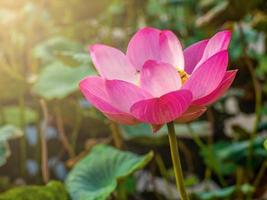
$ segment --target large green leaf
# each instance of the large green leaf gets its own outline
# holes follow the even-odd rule
[[[21,125],[21,113],[22,111],[19,106],[6,106],[3,110],[4,119],[1,118],[1,116],[0,116],[0,120],[4,121],[5,123],[14,125],[19,126]],[[25,116],[23,117],[24,119],[24,123],[27,124],[33,123],[36,122],[37,118],[37,113],[32,109],[27,107],[23,109],[25,110],[23,111]]]
[[[163,144],[168,141],[167,137],[166,137],[168,133],[167,126],[162,127],[158,132],[154,133],[153,133],[151,128],[149,125],[145,124],[137,124],[139,125],[131,126],[121,125],[120,127],[122,131],[123,137],[127,140],[133,140],[146,144]],[[200,121],[196,122],[190,123],[191,128],[194,133],[201,137],[210,135],[211,133],[211,129],[209,123],[204,121]],[[181,137],[190,138],[191,136],[191,131],[186,124],[175,124],[175,131],[177,136]]]
[[[4,193],[0,194],[0,200],[69,200],[68,195],[62,183],[56,181],[52,181],[45,186],[24,186],[15,188],[8,191]]]
[[[91,63],[91,60],[89,55],[87,51],[84,51],[84,49],[83,45],[69,39],[62,37],[56,37],[49,39],[38,44],[34,49],[34,55],[38,58],[39,58],[46,64],[55,62],[59,61],[69,66],[74,66],[87,65]]]
[[[82,49],[82,45],[79,44],[64,37],[54,37],[42,42],[41,42],[35,47],[33,52],[36,57],[40,59],[44,62],[46,63],[53,62],[57,60],[59,55],[60,54],[65,51],[73,51],[77,52],[81,50]]]
[[[21,130],[11,125],[5,125],[7,126],[0,127],[0,166],[4,165],[6,163],[6,159],[10,156],[10,152],[8,142],[8,140],[22,136],[22,134],[23,134]]]
[[[87,156],[76,165],[69,174],[66,180],[66,186],[73,200],[103,200],[109,197],[112,192],[116,189],[119,180],[123,179],[130,175],[136,171],[142,168],[151,160],[153,156],[153,151],[143,156],[136,155],[130,152],[125,152],[121,151],[109,146],[103,145],[98,145],[94,147],[90,154]]]
[[[35,84],[33,89],[35,93],[49,100],[56,98],[57,99],[61,99],[66,97],[77,90],[79,81],[87,75],[92,74],[92,69],[91,71],[89,67],[84,66],[78,67],[68,67],[63,64],[59,62],[54,63],[49,65],[42,71],[38,80]]]

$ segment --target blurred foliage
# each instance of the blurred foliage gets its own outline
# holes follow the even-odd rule
[[[200,200],[221,200],[229,198],[236,198],[234,197],[237,193],[241,193],[242,195],[246,195],[251,194],[254,190],[253,186],[246,184],[240,186],[240,188],[239,190],[236,186],[232,186],[228,187],[218,190],[208,192],[204,192],[197,194],[196,198]]]
[[[40,176],[43,165],[41,161],[43,157],[40,136],[44,136],[48,151],[48,169],[52,178],[57,177],[64,179],[66,168],[65,163],[70,158],[66,152],[66,148],[74,148],[75,155],[71,160],[75,165],[69,176],[76,177],[75,173],[82,174],[81,182],[74,183],[81,186],[70,188],[76,191],[89,187],[87,183],[88,174],[83,174],[89,170],[91,175],[99,174],[99,168],[107,172],[109,180],[116,182],[117,174],[114,178],[112,172],[125,165],[120,161],[117,166],[105,164],[106,160],[114,164],[113,161],[123,157],[127,165],[128,161],[129,152],[118,152],[110,147],[103,147],[110,155],[101,157],[94,152],[87,154],[93,146],[99,143],[110,143],[111,132],[108,120],[99,112],[86,102],[78,91],[78,81],[86,76],[96,74],[87,51],[87,44],[102,43],[117,47],[125,51],[129,39],[138,28],[145,26],[152,26],[162,29],[170,29],[176,33],[185,48],[196,41],[204,39],[223,29],[229,29],[233,32],[229,53],[231,58],[229,64],[230,68],[238,68],[239,72],[233,88],[198,121],[187,125],[176,124],[177,136],[181,138],[181,151],[186,162],[185,168],[186,174],[192,174],[197,179],[192,179],[188,176],[188,185],[200,185],[202,179],[215,182],[218,186],[216,190],[206,189],[196,192],[197,199],[233,199],[241,186],[242,195],[247,195],[253,191],[254,198],[261,198],[266,187],[266,172],[258,178],[257,172],[262,170],[262,163],[266,160],[267,72],[266,36],[267,30],[267,0],[126,0],[91,0],[1,0],[0,5],[0,96],[0,165],[7,164],[1,167],[0,172],[8,176],[12,185],[18,177],[26,184],[42,184]],[[153,184],[152,179],[159,177],[167,182],[173,182],[173,171],[169,168],[170,162],[168,149],[164,146],[167,142],[165,126],[154,135],[148,125],[141,124],[136,126],[120,126],[126,149],[135,152],[147,152],[149,147],[155,149],[157,153],[162,155],[164,161],[159,165],[152,161],[152,167],[147,169],[154,177],[145,181]],[[3,194],[0,199],[67,199],[66,192],[61,184],[52,182],[46,186],[27,186],[9,191]],[[127,183],[128,179],[123,187],[132,198],[154,199],[163,196],[157,191],[152,191],[153,195],[148,197],[138,191],[138,180],[134,176],[134,181]],[[255,95],[258,92],[262,93],[260,113],[255,112]],[[35,177],[28,175],[31,168],[26,163],[30,160],[36,162],[36,173]],[[248,113],[254,117],[252,121],[238,121],[238,115]],[[241,181],[234,174],[239,167],[248,174]],[[112,191],[120,192],[120,187],[115,191],[116,184],[111,185],[112,189],[107,192],[103,189],[104,194],[113,198]],[[252,143],[252,166],[248,166],[249,149]],[[254,74],[260,86],[255,91],[253,78]],[[100,162],[98,170],[92,163],[92,157]],[[256,188],[247,182],[254,183],[259,180],[260,184]],[[30,137],[37,139],[35,145],[31,145]],[[256,124],[256,135],[250,132]],[[6,142],[11,139],[11,149]],[[44,100],[45,104],[41,106],[40,99]],[[247,64],[251,63],[252,73]],[[235,122],[229,124],[229,119]],[[247,125],[252,129],[246,130]],[[5,160],[11,155],[7,163]],[[66,185],[71,185],[68,180]],[[78,161],[85,156],[84,160]],[[225,130],[230,130],[230,134]]]
[[[67,193],[62,183],[55,181],[51,181],[45,186],[25,186],[19,187],[9,190],[6,192],[0,195],[0,200],[37,200],[35,199],[42,200],[68,200],[69,198]]]
[[[202,149],[202,155],[206,165],[211,167],[215,171],[223,175],[230,175],[236,172],[238,166],[244,166],[247,160],[249,152],[247,149],[249,149],[250,141],[248,140],[246,141],[242,141],[233,143],[228,141],[222,141],[218,142],[210,148],[209,147]],[[258,137],[253,141],[254,157],[253,164],[256,169],[262,161],[267,158],[267,151],[263,148],[264,137]]]
[[[59,63],[53,63],[44,68],[40,74],[39,78],[38,79],[33,88],[33,91],[44,98],[48,100],[55,98],[62,99],[66,97],[70,94],[76,91],[77,91],[78,87],[79,81],[85,77],[85,76],[90,74],[90,70],[89,68],[84,66],[72,68],[68,67],[63,64],[58,62]]]
[[[21,137],[23,133],[22,132],[21,130],[11,125],[7,125],[0,127],[0,166],[4,165],[5,164],[7,159],[10,155],[11,154],[9,146],[8,141],[15,138]]]

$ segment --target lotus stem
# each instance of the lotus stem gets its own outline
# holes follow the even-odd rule
[[[175,132],[174,124],[173,122],[169,122],[167,125],[168,129],[168,133],[170,148],[173,166],[175,174],[176,184],[178,191],[180,192],[181,200],[189,200],[189,198],[186,192],[184,181],[183,177],[181,164],[180,157],[178,149],[178,145]]]
[[[121,149],[123,146],[123,142],[120,130],[118,124],[115,122],[111,121],[110,127],[112,134],[113,141],[116,148]]]

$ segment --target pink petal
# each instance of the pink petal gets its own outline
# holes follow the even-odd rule
[[[124,81],[114,80],[107,80],[106,83],[106,87],[108,94],[109,98],[114,106],[123,111],[129,113],[130,111],[130,107],[135,103],[142,100],[152,98],[151,94],[147,92],[139,87],[133,84]]]
[[[185,123],[190,122],[196,119],[206,112],[207,108],[203,106],[193,105],[191,105],[183,115],[175,120],[175,122],[181,123]]]
[[[80,88],[86,99],[90,102],[97,108],[103,112],[110,113],[119,113],[123,112],[125,113],[129,113],[130,107],[136,102],[144,99],[151,98],[151,95],[146,92],[140,88],[130,83],[124,81],[116,80],[107,80],[100,77],[87,77],[80,82]]]
[[[210,38],[204,51],[202,58],[195,68],[194,70],[195,70],[203,63],[209,58],[219,52],[225,50],[227,50],[231,39],[231,32],[229,31],[222,31],[217,33],[211,38]]]
[[[216,54],[208,59],[196,70],[192,73],[190,77],[185,83],[182,88],[186,89],[191,91],[193,95],[193,100],[195,100],[207,95],[217,88],[217,87],[220,83],[226,71],[226,70],[228,63],[228,55],[227,51],[223,51]]]
[[[164,95],[158,98],[154,98],[146,100],[143,100],[134,104],[130,109],[132,114],[138,119],[143,122],[152,124],[157,125],[164,124],[170,122],[174,120],[180,116],[186,111],[189,106],[191,102],[192,96],[190,92],[191,91],[184,90],[180,90],[178,91],[172,92]]]
[[[125,124],[135,124],[138,122],[131,114],[123,112],[113,106],[108,96],[108,94],[105,87],[105,80],[99,77],[87,77],[80,82],[80,89],[84,95],[86,99],[98,109],[102,112],[110,119],[117,122]]]
[[[154,97],[158,97],[170,92],[178,90],[181,86],[181,81],[178,75],[178,73],[174,67],[168,64],[164,63],[158,63],[154,61],[150,60],[145,63],[141,71],[140,79],[141,83],[141,87],[145,90],[150,92]]]
[[[92,104],[98,109],[103,112],[114,113],[122,112],[115,108],[108,96],[108,92],[106,90],[106,80],[97,76],[93,76],[91,77],[87,77],[80,81],[80,82],[79,86],[81,91],[87,100]]]
[[[189,74],[191,74],[193,71],[198,62],[200,61],[203,55],[205,49],[208,42],[208,40],[203,40],[193,44],[185,49],[184,51],[185,67],[185,71]]]
[[[159,43],[160,47],[160,51],[161,61],[173,65],[174,67],[178,67],[181,69],[185,68],[184,67],[184,59],[182,47],[180,42],[174,33],[170,31],[166,30],[160,33]]]
[[[135,82],[137,79],[137,74],[136,70],[128,60],[128,59],[120,50],[104,45],[97,44],[89,47],[89,51],[93,62],[97,70],[101,76],[107,79],[113,79],[124,80],[130,82]]]
[[[139,123],[139,120],[138,120],[130,114],[121,112],[119,113],[103,113],[105,116],[111,120],[121,124],[130,125],[135,125]]]
[[[159,42],[159,38],[160,30],[153,28],[147,27],[138,31],[132,38],[129,43],[126,54],[129,59],[136,69],[140,70],[145,62],[145,61],[150,60],[160,60]]]
[[[236,74],[238,70],[234,70],[230,71],[227,71],[224,76],[223,79],[217,88],[212,92],[210,94],[195,101],[193,103],[197,105],[208,105],[213,103],[216,101],[228,90],[232,83],[235,78]]]

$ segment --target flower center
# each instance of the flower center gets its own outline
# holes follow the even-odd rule
[[[180,69],[178,69],[178,73],[180,76],[182,83],[183,84],[188,80],[189,76],[184,70]]]

